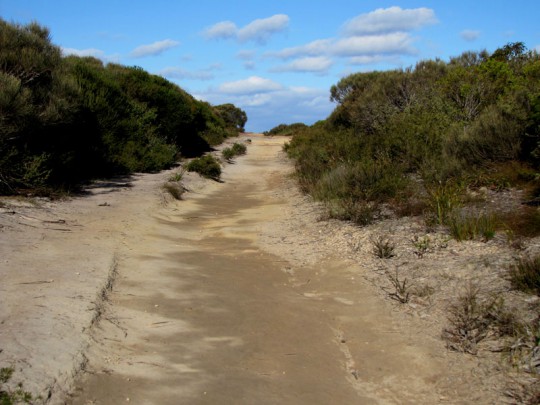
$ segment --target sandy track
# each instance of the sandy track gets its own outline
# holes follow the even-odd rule
[[[407,320],[366,281],[366,269],[326,243],[321,223],[312,225],[302,217],[315,208],[291,188],[290,165],[279,155],[284,139],[253,136],[246,155],[224,169],[223,183],[202,182],[188,175],[186,186],[191,190],[182,202],[164,202],[158,189],[170,173],[140,176],[130,187],[114,186],[94,190],[92,196],[40,209],[40,227],[61,225],[70,231],[43,229],[25,239],[16,239],[21,220],[3,223],[2,248],[6,256],[2,287],[2,307],[1,361],[17,365],[18,377],[30,383],[24,387],[34,392],[51,393],[51,403],[100,404],[136,403],[140,404],[217,403],[269,404],[340,403],[382,404],[421,403],[468,403],[476,391],[475,362],[445,350],[442,340],[422,332],[422,325]],[[114,277],[112,292],[103,288]],[[25,209],[8,207],[19,215]],[[492,403],[485,395],[480,403]]]

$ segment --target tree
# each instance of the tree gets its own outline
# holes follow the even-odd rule
[[[244,111],[237,107],[229,103],[216,106],[214,108],[218,115],[225,121],[226,125],[231,127],[243,133],[245,124],[247,121],[247,115]]]

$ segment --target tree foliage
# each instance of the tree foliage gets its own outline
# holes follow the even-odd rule
[[[127,67],[115,64],[104,65],[100,60],[90,57],[62,56],[60,48],[51,43],[49,31],[35,22],[27,25],[10,24],[0,19],[0,168],[0,193],[14,193],[26,189],[41,190],[60,187],[69,188],[93,177],[137,171],[156,171],[171,165],[180,155],[192,157],[209,150],[211,145],[219,143],[232,134],[231,127],[243,127],[247,119],[245,113],[231,104],[217,107],[198,101],[179,87],[159,76],[152,75],[137,67]]]

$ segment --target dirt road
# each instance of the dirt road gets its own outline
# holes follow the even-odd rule
[[[311,241],[293,244],[279,230],[293,208],[281,190],[291,169],[279,156],[284,139],[252,136],[247,155],[225,169],[222,183],[213,183],[200,193],[189,193],[185,201],[165,206],[140,219],[133,233],[129,233],[117,255],[117,277],[106,308],[98,327],[94,329],[87,370],[79,380],[71,402],[75,404],[119,404],[127,401],[138,404],[345,404],[455,403],[466,402],[452,378],[450,360],[441,343],[405,329],[388,304],[362,279],[362,270],[336,252],[314,252],[305,245]],[[304,250],[312,255],[313,260],[297,260]]]

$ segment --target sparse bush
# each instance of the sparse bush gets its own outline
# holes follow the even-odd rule
[[[339,200],[328,201],[325,205],[327,214],[329,218],[337,219],[345,221],[350,221],[358,225],[364,226],[371,224],[378,213],[378,209],[374,204],[363,201],[361,201],[350,199]]]
[[[540,296],[540,254],[532,257],[524,257],[517,259],[515,263],[510,267],[509,274],[511,283],[514,288],[524,292],[533,293]]]
[[[185,190],[183,186],[177,182],[166,182],[162,187],[164,191],[171,195],[174,199],[179,200],[181,200],[184,192]]]
[[[177,172],[174,174],[169,178],[169,182],[178,182],[182,181],[183,177],[185,173],[186,169],[182,168],[179,172]]]
[[[479,284],[469,283],[466,288],[448,308],[448,319],[451,325],[443,330],[443,337],[447,342],[448,347],[454,350],[466,352],[472,354],[476,354],[478,350],[477,345],[481,341],[487,336],[489,331],[494,328],[501,334],[504,334],[516,325],[515,319],[504,309],[504,301],[499,297],[490,296],[486,297],[481,296]]]
[[[389,293],[389,297],[403,304],[408,303],[410,299],[411,291],[411,284],[407,278],[400,278],[397,268],[394,274],[387,273],[388,277],[394,289],[395,290]]]
[[[219,180],[221,173],[221,167],[218,161],[211,155],[205,155],[205,156],[191,160],[186,166],[186,169],[190,172],[195,172],[199,174],[204,177],[215,180]]]
[[[386,259],[394,257],[395,244],[388,239],[381,236],[377,236],[371,240],[373,247],[373,254],[378,257],[382,259]]]

